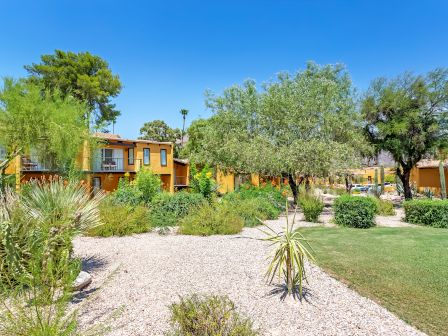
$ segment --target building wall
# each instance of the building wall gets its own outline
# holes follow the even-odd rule
[[[415,183],[419,191],[423,191],[425,188],[429,188],[433,191],[439,194],[441,190],[440,183],[440,176],[438,167],[425,167],[423,168],[414,168],[411,172],[411,182]],[[448,187],[448,170],[445,166],[445,182]]]
[[[177,185],[188,185],[189,183],[189,165],[187,164],[183,164],[178,162],[174,162],[174,169],[175,179],[174,183]]]

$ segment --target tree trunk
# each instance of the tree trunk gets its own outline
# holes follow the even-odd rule
[[[349,176],[347,173],[345,176],[345,180],[346,192],[349,193],[350,193],[353,186],[353,185],[354,184],[350,183]]]
[[[294,204],[297,205],[298,199],[298,188],[294,177],[292,174],[288,174],[288,179],[289,185],[291,189],[293,196],[294,200]]]
[[[397,174],[399,177],[403,185],[403,190],[405,198],[405,200],[411,200],[412,198],[412,190],[410,184],[410,176],[411,170],[407,168],[402,167],[402,172],[399,172],[397,168]]]
[[[310,194],[309,193],[311,189],[310,178],[308,175],[305,175],[305,188],[306,194]]]

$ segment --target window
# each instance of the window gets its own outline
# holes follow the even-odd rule
[[[143,151],[143,164],[145,165],[149,165],[150,163],[150,149],[148,148],[144,148]]]
[[[102,151],[102,159],[104,163],[109,163],[113,161],[113,149],[105,148],[103,148]]]
[[[0,159],[2,160],[6,158],[6,149],[2,146],[0,144]]]
[[[128,165],[134,165],[134,148],[129,148],[128,151]]]
[[[166,149],[161,149],[160,153],[161,165],[162,166],[167,166],[167,153]]]

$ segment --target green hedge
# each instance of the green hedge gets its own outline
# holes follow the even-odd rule
[[[375,202],[371,198],[358,196],[343,195],[336,199],[333,206],[335,215],[334,218],[336,224],[344,226],[359,228],[368,228],[375,225],[374,219],[377,209]]]
[[[405,216],[405,221],[410,223],[440,228],[448,228],[448,200],[412,200],[404,202]]]

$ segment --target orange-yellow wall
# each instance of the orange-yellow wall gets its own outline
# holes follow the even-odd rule
[[[414,168],[411,172],[411,180],[417,187],[421,191],[426,188],[429,188],[435,192],[440,193],[441,188],[440,187],[440,182],[439,167],[430,167],[428,168]],[[448,169],[445,167],[445,182],[448,187]]]

